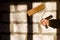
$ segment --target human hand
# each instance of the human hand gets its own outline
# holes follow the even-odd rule
[[[46,26],[48,26],[49,24],[49,20],[45,19],[41,19],[43,20],[40,20],[40,24],[44,26],[48,25]]]

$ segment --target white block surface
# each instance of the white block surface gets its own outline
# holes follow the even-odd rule
[[[33,33],[39,33],[39,25],[37,24],[33,24]]]
[[[26,12],[22,12],[20,13],[10,13],[10,20],[11,22],[15,21],[20,22],[27,22],[27,17]]]
[[[56,2],[47,2],[45,3],[46,7],[46,10],[51,10],[49,11],[53,10],[56,10],[56,5],[57,7]]]
[[[21,11],[19,12],[23,11],[27,11],[27,5],[22,5],[24,4],[20,5],[17,5],[17,11]]]
[[[25,24],[14,24],[14,32],[26,33],[27,33],[27,23]]]
[[[24,34],[12,34],[14,35],[10,35],[10,40],[26,40],[26,35]]]
[[[10,5],[10,12],[15,12],[16,10],[15,11],[15,6],[14,5]]]

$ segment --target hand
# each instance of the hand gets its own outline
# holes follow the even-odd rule
[[[46,26],[47,25],[48,27],[49,23],[49,20],[45,19],[42,19],[40,22],[41,25]]]

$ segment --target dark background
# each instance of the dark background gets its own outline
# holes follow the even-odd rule
[[[60,24],[59,26],[60,20],[60,4],[59,0],[7,0],[9,1],[4,0],[0,0],[0,40],[10,40],[10,7],[9,9],[10,4],[14,3],[15,5],[19,3],[23,4],[26,3],[29,5],[32,5],[29,3],[34,2],[53,2],[51,1],[56,2],[57,2],[57,12],[56,10],[57,14],[57,18],[59,22],[58,23],[56,19],[55,21],[57,22],[52,21],[52,24],[54,24],[54,25],[53,26],[53,27],[58,28],[56,29],[58,29],[57,32],[57,40],[59,40],[60,38],[60,26],[59,28]],[[31,30],[30,30],[28,29],[28,32],[33,32],[32,31],[31,26],[32,28],[32,16],[29,17],[27,14],[27,18],[28,22],[27,20],[28,24],[28,28],[30,28]],[[31,40],[32,40],[32,36],[31,38],[32,33],[31,35],[28,36],[28,40]],[[28,7],[28,10],[32,8],[33,7]],[[58,24],[56,27],[54,26],[56,24],[53,23],[55,23]],[[31,33],[27,33],[29,34]],[[29,25],[30,25],[30,26],[29,27]],[[29,38],[30,36],[30,39]]]

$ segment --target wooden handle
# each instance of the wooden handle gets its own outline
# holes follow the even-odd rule
[[[45,7],[45,5],[43,4],[41,4],[36,7],[27,11],[28,15],[30,16],[39,11],[43,10]]]

